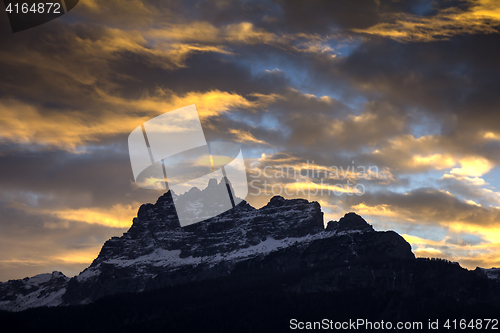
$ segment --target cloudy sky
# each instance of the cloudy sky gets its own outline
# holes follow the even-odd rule
[[[128,134],[147,119],[195,103],[208,141],[237,141],[242,147],[251,186],[247,201],[259,208],[275,194],[320,201],[327,220],[336,220],[348,211],[355,211],[380,230],[394,229],[408,240],[418,256],[448,258],[468,268],[500,266],[500,34],[500,4],[496,0],[418,1],[391,0],[289,1],[238,1],[82,0],[70,13],[46,24],[14,34],[5,15],[0,15],[0,281],[59,270],[70,276],[80,273],[97,255],[104,241],[127,230],[141,203],[157,201],[160,191],[140,189],[134,183],[127,147]]]

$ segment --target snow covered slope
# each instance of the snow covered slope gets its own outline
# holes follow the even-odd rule
[[[60,272],[55,271],[52,273],[41,274],[30,278],[27,277],[21,280],[11,280],[4,283],[0,283],[0,310],[21,311],[32,307],[47,306],[55,306],[63,304],[61,296],[66,292],[66,286],[69,278]]]

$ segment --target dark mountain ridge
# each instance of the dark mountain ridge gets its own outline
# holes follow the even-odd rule
[[[0,318],[13,325],[22,322],[26,331],[51,331],[55,328],[65,331],[71,327],[71,331],[142,331],[145,327],[162,331],[166,328],[184,328],[200,332],[203,322],[220,326],[223,320],[228,327],[207,331],[248,331],[257,327],[262,331],[288,331],[287,319],[300,317],[304,320],[322,320],[321,316],[345,319],[360,317],[395,320],[438,317],[452,314],[456,316],[491,315],[500,313],[500,286],[493,271],[463,269],[460,265],[443,260],[416,259],[409,244],[394,231],[378,232],[356,213],[348,213],[338,221],[330,221],[325,229],[319,203],[300,199],[287,200],[276,196],[262,209],[255,209],[243,201],[230,211],[205,221],[181,228],[173,204],[171,195],[168,191],[154,204],[142,204],[130,229],[120,237],[114,237],[105,243],[99,255],[90,266],[77,276],[70,279],[58,272],[0,284],[0,308],[17,312],[31,307],[53,306],[49,308],[38,308],[16,313],[0,313]],[[102,317],[99,311],[108,311],[110,317]],[[196,318],[196,322],[186,319],[191,315]],[[62,319],[60,314],[67,314],[67,319]],[[84,326],[72,326],[76,322]]]

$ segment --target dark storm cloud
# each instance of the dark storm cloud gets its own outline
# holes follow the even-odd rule
[[[500,39],[499,35],[455,37],[445,42],[402,44],[391,40],[376,38],[365,42],[349,56],[341,59],[332,59],[322,56],[316,57],[316,62],[310,62],[312,76],[325,85],[329,85],[334,90],[338,88],[340,80],[356,88],[350,91],[370,99],[382,99],[394,108],[398,109],[409,124],[423,127],[418,124],[434,124],[422,126],[427,129],[432,128],[431,133],[424,132],[417,136],[431,134],[435,136],[425,140],[435,148],[458,155],[480,155],[498,164],[498,143],[494,140],[485,140],[485,133],[489,132],[498,133],[500,121],[498,114],[499,96],[496,92],[500,89],[498,78],[500,70],[496,55],[499,51]],[[386,142],[378,140],[369,140],[363,130],[357,134],[360,141],[368,143],[376,143],[381,148],[388,146]],[[398,165],[397,155],[392,154],[372,157],[380,163],[388,162],[393,159],[393,167]],[[411,158],[415,151],[409,147],[401,147],[399,152]],[[408,135],[417,133],[415,127],[406,127]],[[421,147],[423,153],[430,147]]]
[[[393,10],[389,7],[395,3],[386,1],[377,5],[377,1],[369,0],[362,0],[360,4],[352,1],[344,0],[338,2],[324,1],[312,1],[305,7],[303,1],[293,1],[279,1],[283,11],[284,25],[303,32],[324,33],[330,32],[332,27],[353,28],[365,28],[378,23],[380,14],[382,14],[387,10]]]
[[[59,194],[52,198],[54,202],[44,202],[43,194],[41,200],[48,208],[65,204],[71,207],[86,205],[95,205],[105,207],[116,203],[125,198],[120,193],[131,192],[133,179],[130,169],[128,151],[123,142],[118,146],[107,146],[101,152],[97,149],[89,153],[69,154],[65,151],[42,151],[28,152],[12,151],[3,153],[0,157],[0,184],[2,184],[2,191],[32,191],[36,193],[50,193]],[[71,200],[72,195],[77,197],[85,193],[91,196],[85,203]],[[102,188],[100,184],[108,184]]]
[[[500,73],[500,67],[496,56],[500,51],[500,35],[495,35],[455,37],[450,41],[430,43],[414,43],[404,44],[378,38],[368,41],[337,65],[329,75],[341,75],[362,90],[372,94],[382,94],[386,98],[402,106],[419,106],[447,121],[446,115],[452,113],[458,117],[457,124],[463,126],[471,121],[474,125],[480,124],[496,129],[497,122],[488,123],[487,119],[497,119],[496,107],[499,97],[494,92],[500,88],[497,78]],[[325,84],[330,77],[323,76]]]
[[[490,85],[492,89],[497,82],[496,78],[500,69],[495,55],[500,51],[499,47],[500,35],[487,35],[474,37],[468,36],[455,38],[448,42],[402,44],[388,40],[375,39],[367,42],[344,61],[338,68],[339,72],[343,74],[370,92],[382,93],[387,97],[404,104],[412,103],[430,109],[435,112],[445,112],[456,111],[460,113],[474,105],[474,96]],[[492,91],[486,90],[486,100],[476,99],[488,105],[490,100],[498,97],[487,93]]]
[[[432,15],[441,9],[459,6],[466,8],[468,4],[458,1],[434,2],[429,0],[407,1],[368,0],[354,1],[345,0],[337,1],[325,1],[315,0],[306,2],[293,0],[291,1],[278,0],[274,1],[186,1],[184,8],[192,10],[185,12],[187,16],[198,19],[211,21],[218,25],[228,24],[243,20],[249,21],[270,30],[294,33],[331,34],[333,28],[349,29],[356,28],[367,28],[383,21],[388,14],[403,13],[422,15]]]

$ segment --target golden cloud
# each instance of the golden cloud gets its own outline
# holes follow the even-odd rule
[[[44,212],[48,214],[55,216],[59,219],[92,224],[98,224],[109,227],[118,228],[126,228],[131,226],[133,217],[135,217],[139,202],[127,205],[121,204],[117,204],[108,209],[106,209],[95,207],[85,207],[77,209],[66,209],[56,210],[52,212]]]
[[[290,36],[284,38],[260,28],[256,28],[251,22],[245,22],[235,23],[219,28],[208,22],[196,22],[171,24],[167,24],[160,29],[156,29],[144,30],[143,35],[147,38],[156,41],[169,41],[167,42],[178,41],[214,44],[229,43],[252,44],[269,44],[294,38]]]
[[[500,250],[500,217],[495,208],[486,208],[471,200],[465,200],[466,204],[470,206],[471,210],[478,209],[492,209],[487,215],[480,214],[476,211],[464,212],[458,212],[451,216],[444,216],[437,214],[432,207],[412,207],[411,210],[388,204],[369,205],[362,203],[351,207],[354,211],[364,216],[379,216],[386,219],[388,218],[403,224],[410,225],[418,223],[434,223],[444,229],[448,235],[444,239],[437,241],[418,237],[414,235],[406,234],[401,235],[412,245],[415,255],[423,257],[439,257],[459,262],[468,268],[474,268],[478,265],[485,267],[491,267],[499,263],[498,254]],[[462,240],[451,242],[451,235],[478,235],[482,241],[477,244],[471,244]],[[487,221],[477,221],[474,219],[482,219],[486,216],[489,217]],[[446,192],[448,196],[453,196],[450,192]]]
[[[455,262],[459,262],[464,268],[473,269],[477,267],[494,267],[499,266],[500,262],[498,255],[500,251],[500,243],[487,241],[476,244],[471,244],[460,239],[451,243],[452,237],[448,235],[442,239],[437,241],[406,234],[401,235],[411,244],[413,251],[417,257],[424,257],[433,258],[437,257],[450,260]]]
[[[462,146],[451,138],[444,137],[440,135],[428,135],[417,138],[412,135],[404,134],[390,139],[381,149],[376,149],[371,153],[380,160],[388,161],[392,168],[405,170],[407,172],[420,172],[426,170],[450,170],[442,178],[453,178],[466,181],[470,184],[484,184],[484,180],[479,178],[490,171],[496,165],[492,161],[476,153],[475,151],[464,151]]]
[[[105,1],[93,0],[80,1],[78,6],[71,12],[77,15],[81,15],[85,16],[89,19],[110,25],[121,25],[130,29],[131,26],[138,27],[146,26],[161,19],[172,19],[173,13],[167,8],[160,9],[149,5],[147,1],[139,0],[109,0]]]
[[[500,3],[495,0],[469,0],[470,7],[466,10],[462,10],[458,8],[449,8],[441,10],[433,16],[427,17],[401,13],[391,14],[387,16],[388,22],[383,22],[366,29],[354,29],[355,32],[385,37],[404,42],[427,42],[446,39],[456,35],[471,34],[485,34],[498,33],[500,24]]]
[[[136,127],[153,117],[172,110],[192,104],[196,104],[200,117],[216,116],[236,108],[245,109],[253,109],[263,107],[280,96],[274,95],[259,95],[255,100],[251,101],[240,95],[216,90],[205,92],[192,92],[182,95],[163,90],[156,91],[154,95],[147,95],[139,99],[131,100],[111,95],[98,89],[94,100],[100,101],[103,109],[98,116],[81,111],[69,110],[65,112],[49,110],[12,99],[0,99],[0,141],[27,144],[36,144],[76,151],[78,147],[93,141],[97,141],[103,137],[129,133]]]
[[[94,246],[81,250],[73,250],[67,251],[63,254],[53,256],[51,260],[55,262],[61,261],[65,263],[78,264],[88,264],[92,262],[96,258],[99,252],[102,247],[102,243],[98,245]]]
[[[249,142],[263,144],[267,144],[267,143],[254,137],[250,132],[238,129],[229,129],[230,133],[235,136],[237,142]]]
[[[460,160],[461,168],[455,168],[450,171],[451,174],[459,176],[479,177],[489,172],[493,168],[493,164],[485,158],[479,157],[468,157]]]
[[[0,100],[0,141],[4,141],[26,144],[37,144],[66,149],[74,152],[78,146],[91,141],[95,141],[104,136],[130,132],[137,125],[149,118],[104,111],[99,117],[94,117],[82,112],[74,111],[69,111],[65,113],[44,112],[44,110],[17,100]]]
[[[206,92],[189,92],[183,95],[178,95],[168,90],[158,89],[151,95],[146,95],[139,99],[131,100],[116,96],[110,95],[98,89],[98,93],[103,100],[112,105],[126,108],[137,111],[144,111],[153,116],[192,104],[196,105],[200,117],[216,116],[228,112],[232,109],[238,108],[249,109],[262,108],[281,97],[275,94],[265,95],[252,95],[258,98],[253,102],[244,97],[235,93],[226,92],[218,90],[214,90]]]
[[[379,216],[396,219],[402,219],[406,220],[410,222],[414,222],[416,221],[409,216],[410,212],[404,209],[392,207],[392,205],[386,204],[372,205],[368,205],[364,203],[360,203],[351,207],[351,209],[360,215],[365,216],[371,215],[372,216]]]

